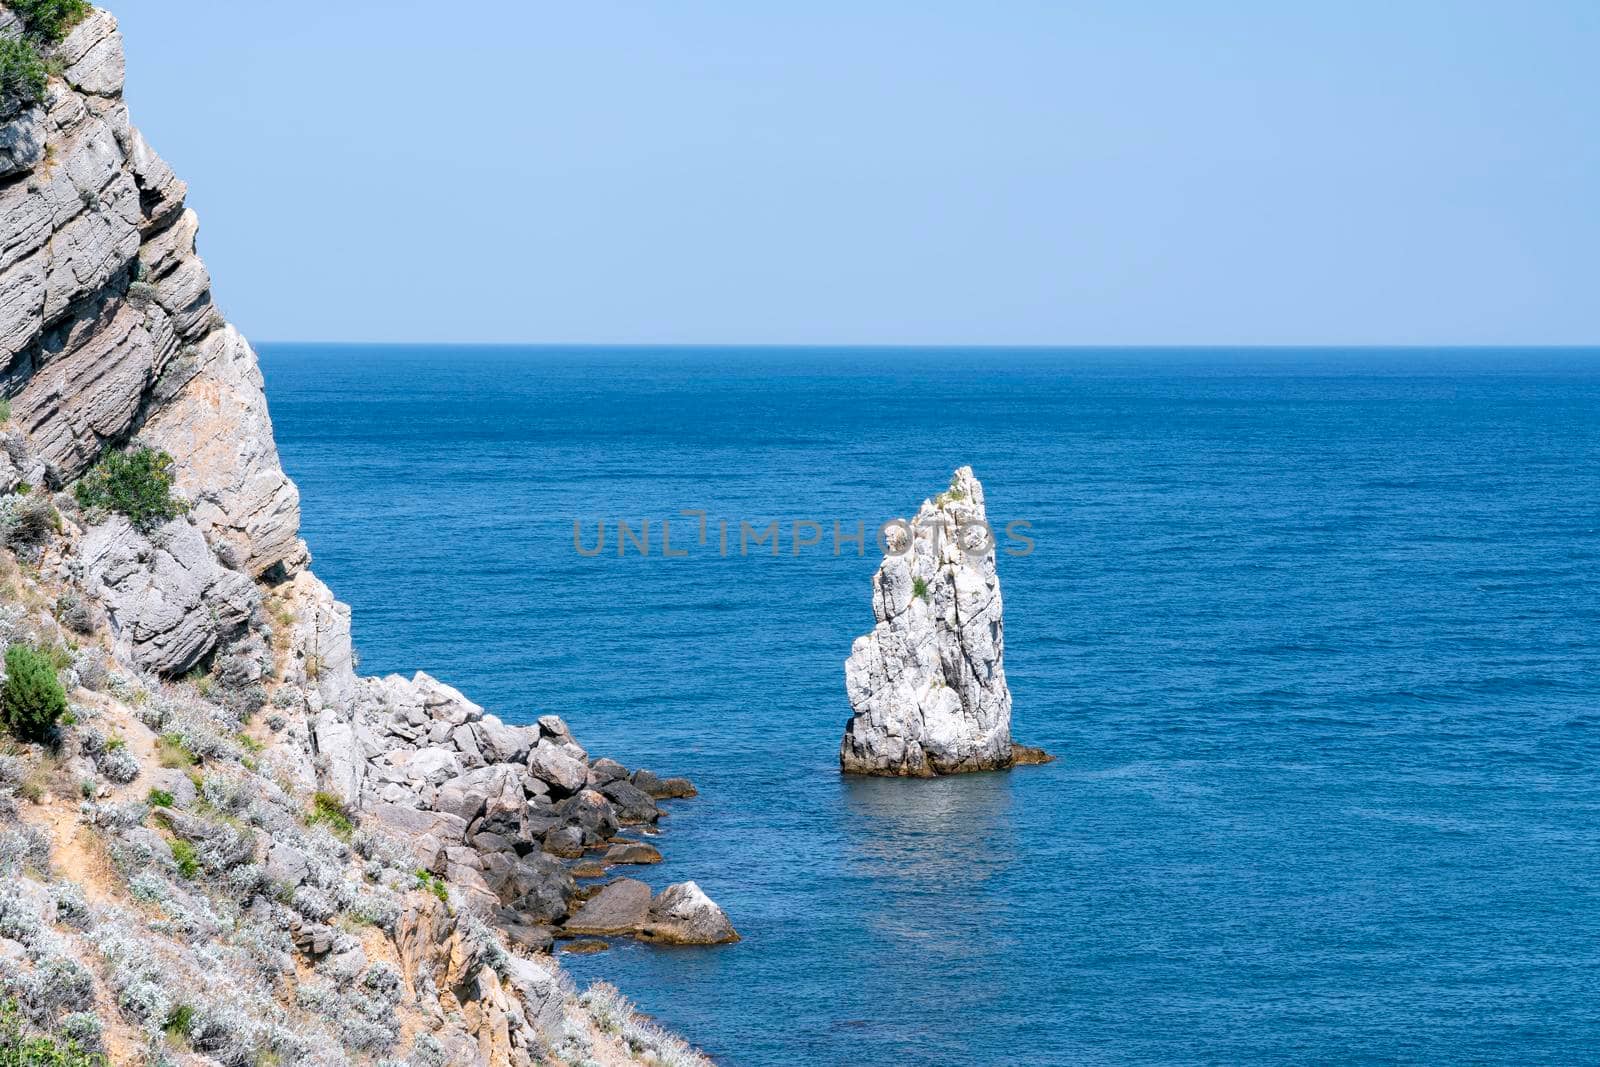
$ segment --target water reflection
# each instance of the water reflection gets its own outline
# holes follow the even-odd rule
[[[999,773],[965,775],[927,780],[840,777],[842,819],[839,832],[843,873],[879,899],[868,925],[892,943],[957,959],[970,938],[980,935],[994,913],[990,886],[1020,861],[1020,843],[1013,814],[1015,799],[1012,775]]]

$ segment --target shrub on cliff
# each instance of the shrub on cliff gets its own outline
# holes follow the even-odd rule
[[[88,15],[92,8],[88,0],[7,0],[7,4],[16,15],[21,18],[29,33],[49,43],[55,43],[62,39],[71,28]]]
[[[172,457],[165,452],[145,446],[106,454],[75,487],[76,500],[87,510],[99,509],[120,512],[140,531],[146,531],[187,511],[187,503],[173,496]]]
[[[0,37],[0,114],[10,113],[31,105],[42,99],[46,90],[47,68],[35,45],[26,39]]]
[[[50,659],[30,646],[18,643],[10,645],[5,652],[6,679],[0,687],[0,718],[11,732],[25,740],[43,740],[67,708],[65,693]]]
[[[344,804],[333,794],[320,791],[314,794],[312,811],[305,816],[307,826],[325,825],[332,834],[343,840],[349,840],[354,831],[354,825]]]
[[[73,1036],[63,1042],[43,1035],[29,1035],[24,1031],[22,1014],[16,1000],[8,998],[0,1002],[0,1067],[106,1067],[106,1056],[88,1050]]]
[[[39,495],[13,495],[0,502],[0,539],[7,547],[24,550],[34,548],[42,544],[61,529],[60,515],[47,497]]]

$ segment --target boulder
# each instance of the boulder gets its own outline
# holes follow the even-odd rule
[[[502,908],[495,916],[495,925],[505,936],[512,947],[527,953],[547,953],[551,951],[554,941],[552,928],[541,924],[525,922],[517,912],[508,908]]]
[[[478,832],[491,833],[519,841],[530,840],[526,816],[527,805],[517,769],[506,765],[500,765],[492,769],[497,773],[492,783],[499,788],[487,798],[483,816],[477,828]]]
[[[542,836],[541,845],[543,851],[554,856],[573,858],[582,857],[585,849],[583,830],[575,826],[561,826],[549,830]]]
[[[628,775],[627,769],[617,761],[607,758],[601,758],[593,761],[590,766],[588,776],[588,785],[597,788],[614,781],[626,779]]]
[[[483,709],[452,687],[440,682],[424,672],[419,671],[413,677],[412,684],[420,692],[424,710],[433,721],[446,723],[451,728],[467,723],[476,723],[484,717]]]
[[[187,809],[193,806],[197,798],[197,790],[194,782],[185,771],[179,768],[153,768],[148,772],[150,789],[166,792],[173,797],[173,806],[182,809]]]
[[[269,850],[264,867],[264,875],[268,885],[276,889],[297,887],[306,880],[309,870],[309,858],[297,848],[285,842],[275,842]]]
[[[584,788],[588,779],[588,769],[582,761],[548,738],[542,738],[533,749],[528,759],[528,770],[532,775],[548,784],[554,792],[564,796],[573,794]]]
[[[396,752],[391,754],[391,760],[397,766],[403,768],[406,777],[413,781],[438,785],[461,774],[465,768],[454,751],[443,747],[426,747],[410,752]]]
[[[491,786],[487,783],[464,775],[444,782],[436,791],[432,805],[434,810],[455,815],[469,824],[482,814],[489,798]]]
[[[619,828],[619,821],[611,804],[601,793],[586,789],[563,802],[556,809],[563,821],[564,826],[580,830],[584,846],[599,845],[614,836]]]
[[[467,821],[450,813],[426,811],[394,804],[377,804],[371,810],[371,817],[388,833],[403,840],[428,835],[447,845],[458,844],[464,840],[467,828]]]
[[[625,825],[652,824],[657,821],[661,813],[650,796],[625,779],[618,779],[601,786],[601,793],[611,802],[619,822]]]
[[[552,714],[541,716],[537,719],[537,727],[541,736],[569,742],[573,740],[573,735],[564,720],[559,716]]]
[[[554,858],[536,853],[517,862],[499,889],[500,899],[526,921],[554,922],[566,917],[569,911],[569,903],[576,892],[576,884],[570,872]]]
[[[612,844],[602,857],[602,863],[615,865],[630,864],[654,864],[663,861],[659,851],[651,845],[641,842],[626,841]]]
[[[658,895],[650,906],[648,920],[638,930],[638,936],[645,940],[664,944],[706,945],[736,942],[740,937],[723,911],[693,881],[670,885]]]
[[[538,729],[507,725],[494,715],[485,715],[476,725],[479,748],[485,760],[492,763],[524,764],[539,736]]]
[[[587,938],[581,938],[564,943],[561,950],[564,954],[583,955],[592,954],[608,950],[610,946],[603,940]]]
[[[299,951],[306,956],[313,959],[324,956],[332,950],[338,931],[332,927],[321,923],[305,922],[297,922],[290,930],[292,942]]]
[[[635,771],[631,779],[633,785],[654,799],[681,798],[695,797],[698,792],[689,779],[680,777],[661,778],[649,770],[642,769]]]
[[[563,935],[605,936],[632,933],[638,930],[650,919],[651,905],[651,893],[647,884],[631,879],[623,878],[607,884],[593,897],[584,903],[562,928]]]

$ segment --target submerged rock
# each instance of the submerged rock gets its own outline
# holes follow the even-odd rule
[[[646,794],[655,799],[688,798],[696,796],[698,792],[688,778],[676,777],[663,779],[647,769],[639,769],[632,775],[632,784]]]
[[[612,844],[602,858],[602,863],[619,865],[632,864],[654,864],[662,862],[661,853],[651,845],[642,842],[621,841]]]
[[[946,492],[924,501],[914,520],[890,524],[886,531],[887,552],[873,580],[874,631],[857,639],[845,664],[846,690],[854,713],[840,747],[840,767],[848,773],[894,776],[924,776],[1005,768],[1018,762],[1010,734],[1011,696],[1005,679],[1002,601],[996,566],[994,531],[988,525],[983,488],[968,466],[956,471]]]
[[[579,939],[568,942],[562,946],[562,952],[570,954],[592,954],[608,950],[610,946],[606,941],[595,939]]]

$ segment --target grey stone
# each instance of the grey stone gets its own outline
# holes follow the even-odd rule
[[[469,781],[463,776],[448,781],[439,787],[432,805],[435,810],[452,814],[470,823],[481,815],[488,800],[489,790],[485,784]]]
[[[564,935],[602,936],[632,933],[640,929],[651,917],[651,893],[647,884],[632,879],[622,878],[607,884],[593,897],[584,903],[562,928]]]
[[[46,141],[45,114],[41,108],[29,107],[0,123],[0,176],[31,169],[42,160]]]
[[[584,845],[597,845],[615,835],[620,825],[611,803],[601,794],[592,790],[584,790],[560,804],[556,810],[566,826],[580,831]]]
[[[515,727],[505,724],[495,716],[486,715],[477,724],[477,736],[480,750],[487,762],[524,764],[538,738],[538,728]]]
[[[626,779],[628,775],[627,769],[618,761],[608,758],[601,758],[593,761],[590,766],[588,777],[588,785],[597,788],[614,781]]]
[[[534,748],[529,757],[528,769],[531,774],[549,784],[553,791],[562,795],[573,794],[584,788],[588,777],[588,769],[580,759],[575,758],[548,738],[542,738]]]
[[[542,838],[542,849],[552,855],[573,858],[583,855],[586,836],[581,828],[574,826],[559,826],[546,831]]]
[[[309,556],[298,536],[299,491],[283,473],[272,434],[259,366],[249,344],[229,325],[210,332],[190,348],[195,365],[187,384],[155,411],[141,430],[142,438],[174,455],[176,483],[194,502],[193,517],[216,539],[241,546],[249,573],[259,576],[276,567],[292,572],[304,566]]]
[[[371,811],[371,817],[386,831],[403,839],[410,836],[430,835],[446,845],[457,844],[464,840],[467,827],[466,820],[448,813],[427,811],[390,804],[378,804]]]
[[[122,91],[125,71],[124,52],[116,21],[110,13],[100,8],[95,8],[71,30],[57,48],[56,57],[63,65],[63,76],[68,84],[83,92],[104,96],[116,95]]]
[[[268,851],[264,872],[267,881],[271,886],[293,888],[304,882],[309,871],[309,858],[298,849],[286,842],[275,842]]]
[[[523,858],[511,867],[499,888],[501,899],[521,916],[543,922],[555,922],[567,916],[570,903],[577,891],[573,876],[560,862],[549,856],[536,853]]]
[[[706,945],[736,942],[740,937],[723,911],[693,881],[669,885],[651,904],[648,919],[637,932],[642,939],[660,943]]]
[[[622,825],[652,824],[659,818],[660,812],[649,795],[624,779],[618,779],[603,786],[600,791],[612,804],[618,820]]]

